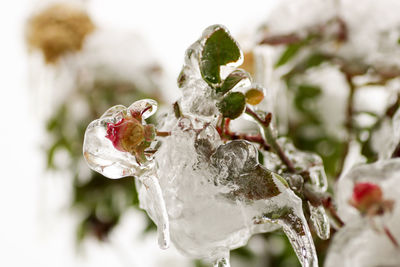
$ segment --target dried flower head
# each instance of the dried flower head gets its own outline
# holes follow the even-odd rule
[[[94,30],[95,27],[89,16],[82,10],[74,6],[63,4],[55,4],[45,9],[41,12],[30,19],[28,23],[27,34],[27,39],[28,45],[32,48],[41,50],[47,63],[56,63],[60,57],[66,53],[79,51],[82,47],[85,37]]]

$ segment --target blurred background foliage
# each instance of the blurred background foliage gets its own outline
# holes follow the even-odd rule
[[[384,87],[387,83],[400,75],[400,70],[392,65],[375,65],[360,58],[345,57],[341,52],[341,47],[345,47],[351,33],[345,19],[338,14],[324,21],[288,32],[282,33],[271,31],[268,22],[259,28],[254,46],[247,50],[243,67],[251,73],[272,72],[281,83],[278,87],[280,98],[286,101],[288,112],[277,115],[275,119],[282,132],[292,139],[296,147],[302,150],[314,152],[321,155],[331,186],[341,172],[352,141],[356,140],[360,144],[362,153],[367,161],[374,161],[378,155],[371,145],[374,130],[379,128],[384,118],[391,118],[399,106],[399,97],[387,103],[384,113],[356,109],[354,105],[354,96],[359,87],[353,80],[357,77],[368,78],[368,83]],[[122,215],[129,209],[134,208],[138,209],[138,199],[134,180],[129,178],[110,180],[91,170],[84,164],[82,157],[82,146],[85,129],[91,121],[101,116],[107,108],[119,104],[127,106],[139,99],[152,98],[163,104],[159,80],[163,72],[160,66],[152,63],[145,68],[138,68],[141,77],[150,82],[137,82],[135,77],[127,79],[115,74],[112,66],[91,64],[79,66],[73,73],[75,82],[72,89],[67,92],[47,118],[46,129],[48,137],[45,147],[48,169],[63,172],[67,171],[73,181],[73,196],[71,205],[79,216],[79,224],[77,228],[77,240],[82,241],[88,236],[94,236],[101,242],[107,242],[108,235],[117,226]],[[61,58],[75,54],[84,53],[84,40],[99,31],[84,10],[74,7],[54,5],[33,15],[27,26],[27,40],[30,50],[40,50],[44,60],[52,69],[66,63]],[[300,266],[295,254],[286,237],[280,231],[272,233],[257,235],[251,239],[249,245],[232,251],[232,261],[237,262],[237,266]],[[332,128],[330,119],[321,114],[321,99],[329,97],[329,90],[324,83],[314,83],[310,76],[314,70],[318,71],[327,66],[339,72],[343,83],[346,91],[344,99],[331,99],[342,103],[330,116],[339,116],[342,120]],[[314,238],[320,262],[323,262],[329,242]],[[268,58],[270,67],[260,64],[260,48],[270,50],[275,57]],[[366,115],[373,121],[366,126],[357,120],[359,115]],[[57,160],[59,153],[67,153],[68,161]],[[149,218],[146,231],[151,231],[156,228]],[[196,267],[210,266],[197,259],[194,263]],[[91,82],[86,82],[86,73],[90,74]],[[130,62],[135,65],[135,58],[129,58]],[[276,105],[286,105],[277,100]],[[262,80],[268,86],[274,86]]]

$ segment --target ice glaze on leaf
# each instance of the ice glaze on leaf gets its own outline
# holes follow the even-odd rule
[[[220,71],[220,66],[239,60],[241,56],[241,52],[236,42],[224,28],[218,27],[208,38],[205,43],[203,50],[201,54],[200,67],[201,74],[204,80],[211,85],[217,84],[221,82]]]
[[[221,112],[224,117],[232,119],[235,119],[240,116],[243,112],[245,107],[246,101],[244,94],[240,92],[230,92],[218,103],[218,107],[220,112]]]

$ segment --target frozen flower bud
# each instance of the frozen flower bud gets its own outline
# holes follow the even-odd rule
[[[133,118],[124,118],[117,123],[113,124],[114,123],[109,123],[107,127],[107,133],[106,137],[111,140],[115,148],[123,152],[129,152],[134,151],[137,146],[144,141],[144,128],[139,121]]]
[[[157,108],[157,103],[150,99],[145,99],[134,102],[129,108],[120,105],[112,107],[104,113],[102,117],[92,122],[88,127],[86,131],[83,149],[85,158],[90,167],[94,170],[110,178],[118,178],[137,175],[142,171],[152,165],[153,154],[147,151],[155,141],[156,133],[154,125],[147,125],[145,119],[154,114]]]
[[[381,204],[383,199],[383,194],[381,189],[378,185],[371,183],[366,182],[364,183],[358,183],[354,186],[353,191],[352,200],[351,198],[350,203],[362,213],[365,213],[373,207]]]

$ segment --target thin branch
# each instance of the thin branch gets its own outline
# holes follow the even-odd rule
[[[242,140],[247,140],[247,141],[256,143],[260,144],[261,148],[267,151],[271,150],[269,145],[268,145],[260,134],[256,135],[250,135],[232,132],[231,132],[229,128],[230,120],[229,118],[223,118],[221,122],[221,126],[217,127],[217,131],[221,134],[222,139],[235,140],[241,139]]]
[[[328,193],[324,192],[316,192],[309,186],[304,186],[303,189],[304,197],[314,206],[321,206],[321,205],[328,211],[339,227],[340,227],[344,226],[344,223],[337,213],[332,197]]]
[[[293,173],[297,173],[293,163],[291,161],[286,155],[283,150],[277,142],[271,131],[270,127],[269,127],[271,120],[272,116],[269,112],[264,119],[260,118],[255,112],[248,107],[246,107],[245,113],[252,117],[252,118],[256,120],[262,128],[263,129],[262,134],[263,134],[266,141],[277,154],[281,160],[287,167],[289,172]]]
[[[399,243],[398,242],[394,236],[388,228],[387,226],[383,226],[385,227],[383,228],[386,235],[393,244],[397,249],[400,249]]]
[[[170,136],[171,134],[171,132],[157,131],[156,130],[156,135],[162,137]]]

